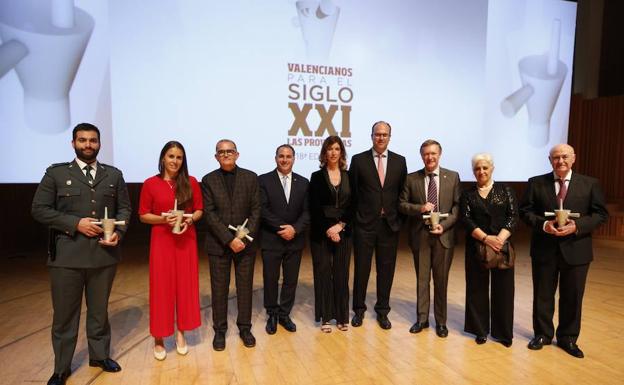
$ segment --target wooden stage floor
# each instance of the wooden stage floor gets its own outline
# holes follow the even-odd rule
[[[168,356],[164,362],[155,361],[152,354],[153,341],[148,331],[148,241],[124,245],[125,260],[119,266],[110,301],[110,319],[112,326],[112,355],[123,367],[123,372],[111,374],[89,366],[84,326],[84,306],[78,343],[68,384],[126,385],[171,384],[553,384],[624,384],[624,242],[596,240],[594,246],[596,257],[590,268],[584,304],[582,331],[578,343],[585,353],[585,359],[573,358],[555,346],[546,346],[542,351],[529,351],[526,346],[532,335],[531,319],[532,293],[527,235],[520,234],[516,242],[519,256],[516,271],[515,317],[513,347],[507,348],[490,340],[485,345],[476,345],[472,336],[463,332],[465,290],[463,241],[456,248],[449,284],[449,337],[439,339],[431,328],[413,336],[408,331],[415,319],[415,275],[411,253],[403,246],[399,255],[391,301],[392,330],[380,330],[370,310],[362,327],[322,334],[313,319],[313,295],[311,258],[305,254],[302,264],[296,302],[292,316],[298,327],[297,333],[289,333],[279,326],[276,335],[268,336],[264,330],[266,317],[263,309],[262,264],[258,255],[254,280],[253,331],[257,339],[257,347],[246,349],[239,339],[235,322],[236,299],[232,280],[227,348],[222,352],[213,352],[208,264],[205,255],[200,256],[200,284],[203,326],[187,334],[190,350],[188,356],[177,356],[172,337],[166,340]],[[50,330],[52,314],[48,278],[43,252],[32,255],[3,257],[0,263],[0,385],[45,383],[53,371],[53,355],[50,340]],[[368,305],[371,310],[374,300],[375,276],[373,272],[369,285]]]

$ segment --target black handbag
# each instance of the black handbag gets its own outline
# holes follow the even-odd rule
[[[510,241],[506,241],[499,252],[494,251],[491,247],[489,247],[484,243],[480,243],[478,249],[478,255],[481,265],[486,269],[508,269],[514,266],[516,256],[514,247]]]

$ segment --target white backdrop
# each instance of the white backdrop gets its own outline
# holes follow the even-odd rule
[[[233,0],[217,2],[196,0],[148,2],[76,0],[76,5],[94,18],[95,24],[69,92],[71,122],[57,133],[43,132],[25,118],[24,98],[26,91],[13,68],[0,78],[0,130],[5,156],[13,166],[0,169],[1,183],[38,182],[47,164],[72,160],[71,127],[82,121],[94,122],[102,131],[101,161],[121,167],[128,182],[139,182],[156,173],[157,157],[165,141],[176,139],[186,146],[191,175],[199,177],[218,166],[213,156],[216,140],[230,137],[239,145],[240,165],[260,173],[272,170],[274,149],[279,144],[289,142],[297,149],[296,171],[306,176],[318,167],[319,144],[332,128],[346,141],[348,155],[370,148],[370,126],[376,120],[387,120],[393,127],[390,149],[406,156],[410,172],[423,167],[418,152],[421,141],[433,137],[443,144],[442,166],[458,170],[463,180],[473,180],[469,159],[475,152],[492,151],[496,163],[495,180],[520,181],[548,169],[547,156],[549,146],[567,139],[576,10],[576,3],[557,0],[502,0],[374,1],[370,0],[274,1]],[[525,104],[512,117],[502,116],[500,102],[522,86],[518,62],[529,55],[547,55],[551,48],[553,23],[560,25],[558,59],[567,70],[552,100],[541,101],[539,85],[533,84],[532,102],[553,107],[546,142],[536,144],[527,132],[531,121]],[[0,38],[7,43],[2,26],[62,36],[63,30],[13,20],[5,15],[25,2],[13,0],[0,7]],[[50,66],[50,60],[40,59],[34,47],[27,55],[36,56],[43,66]],[[0,68],[7,59],[0,57]]]

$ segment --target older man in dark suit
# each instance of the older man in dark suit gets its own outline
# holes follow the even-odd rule
[[[108,301],[117,265],[121,257],[120,249],[118,245],[126,230],[126,226],[118,226],[109,240],[100,239],[104,229],[93,223],[98,218],[103,218],[106,209],[110,218],[128,222],[131,212],[127,188],[120,169],[97,162],[97,157],[100,147],[100,133],[97,127],[88,123],[80,123],[73,130],[72,144],[77,157],[71,162],[55,164],[48,168],[35,194],[32,205],[32,216],[39,222],[50,227],[50,235],[48,264],[50,273],[53,309],[52,340],[55,358],[54,372],[47,385],[63,385],[71,372],[71,363],[77,340],[83,291],[86,298],[87,308],[86,326],[90,366],[100,367],[106,372],[116,372],[122,369],[110,356],[111,329],[108,319]]]
[[[447,315],[447,295],[448,277],[453,255],[455,241],[454,226],[458,217],[460,190],[458,173],[438,166],[442,151],[440,143],[431,139],[421,143],[420,152],[425,168],[408,175],[399,200],[399,211],[410,216],[409,243],[413,254],[417,277],[417,321],[410,329],[410,333],[417,333],[429,327],[430,289],[430,277],[433,276],[434,290],[434,314],[436,322],[436,334],[443,339],[448,336],[448,330],[446,325]],[[441,222],[430,226],[422,217],[427,214],[435,213],[448,214]],[[421,240],[425,245],[424,253],[420,253]]]
[[[600,187],[596,179],[573,172],[572,167],[575,161],[574,149],[566,144],[558,144],[551,149],[549,157],[553,170],[552,172],[529,179],[527,190],[520,208],[521,217],[532,229],[530,253],[532,260],[533,294],[533,320],[534,338],[528,343],[528,348],[532,350],[542,349],[543,345],[549,345],[556,333],[557,345],[569,354],[578,358],[584,358],[583,353],[576,343],[580,332],[582,302],[589,265],[593,258],[591,232],[607,220],[608,215]],[[577,219],[568,219],[564,226],[558,226],[556,220],[547,218],[544,212],[552,212],[561,206],[581,216]],[[555,293],[559,283],[559,323],[555,333],[553,321]]]
[[[268,315],[266,330],[268,334],[275,334],[278,323],[290,332],[296,332],[296,325],[289,316],[294,304],[302,252],[305,245],[305,233],[310,222],[307,199],[308,180],[292,171],[295,159],[295,151],[292,146],[285,144],[279,146],[276,150],[275,160],[277,165],[276,169],[259,177],[262,213],[261,238],[263,265],[264,291],[264,305]],[[278,284],[281,267],[283,271],[283,281],[278,304]]]
[[[379,326],[383,329],[391,329],[391,323],[387,315],[390,310],[389,298],[395,270],[398,240],[402,219],[398,209],[398,199],[406,178],[407,170],[405,157],[387,150],[391,135],[391,126],[388,122],[379,121],[372,125],[371,137],[374,147],[352,157],[349,171],[350,183],[352,191],[352,205],[355,209],[354,226],[354,267],[353,309],[355,314],[352,320],[352,326],[357,327],[361,326],[367,308],[365,303],[367,287],[370,274],[373,251],[375,255],[377,274],[377,301],[374,307],[376,312]]]
[[[213,348],[218,351],[225,350],[225,337],[227,329],[227,305],[229,290],[231,266],[234,262],[238,311],[237,323],[240,337],[246,347],[254,347],[256,342],[251,330],[252,291],[256,244],[255,240],[260,222],[261,208],[257,175],[251,171],[239,167],[235,164],[239,156],[235,143],[227,138],[217,142],[215,158],[221,167],[203,176],[201,184],[204,203],[204,213],[209,230],[206,239],[206,250],[209,257],[214,335]],[[246,228],[233,231],[228,226],[241,227],[246,221]]]

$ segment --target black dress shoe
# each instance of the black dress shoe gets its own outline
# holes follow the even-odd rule
[[[528,345],[528,349],[533,350],[538,350],[542,349],[544,345],[549,345],[551,344],[551,340],[543,336],[536,336],[530,341]]]
[[[391,329],[392,326],[390,321],[386,315],[377,314],[377,321],[380,327],[385,330]]]
[[[447,325],[436,325],[436,333],[438,337],[442,338],[446,338],[448,335],[448,330],[446,326]]]
[[[265,328],[266,332],[270,335],[272,335],[276,333],[277,327],[278,317],[275,315],[270,315],[267,320],[266,326]]]
[[[281,326],[285,329],[290,332],[296,332],[296,325],[287,314],[283,316],[279,316],[279,320],[278,321]]]
[[[362,314],[356,313],[353,317],[351,323],[352,326],[354,327],[358,327],[362,326],[364,315]]]
[[[409,330],[410,333],[418,333],[422,331],[423,329],[428,328],[429,328],[429,323],[427,322],[416,322],[416,323],[412,325],[412,326]]]
[[[480,345],[485,343],[487,340],[487,336],[481,336],[477,335],[475,339],[475,342]]]
[[[69,377],[69,373],[54,373],[50,378],[47,383],[47,385],[65,385],[66,381],[66,379]]]
[[[213,340],[213,349],[216,351],[222,351],[225,349],[226,341],[225,336],[225,332],[223,331],[215,331],[215,334]]]
[[[106,358],[103,360],[89,360],[89,366],[94,367],[99,367],[103,369],[103,371],[110,372],[118,372],[122,370],[119,364],[115,361],[110,358]]]
[[[583,353],[576,343],[569,341],[565,342],[561,342],[557,341],[557,346],[564,350],[565,351],[569,354],[577,358],[584,358],[584,354]]]
[[[508,348],[512,346],[512,341],[508,340],[499,340],[498,342],[502,344],[504,346]]]
[[[244,329],[240,330],[239,335],[244,344],[244,346],[250,348],[255,346],[256,344],[256,340],[255,338],[249,329]]]

